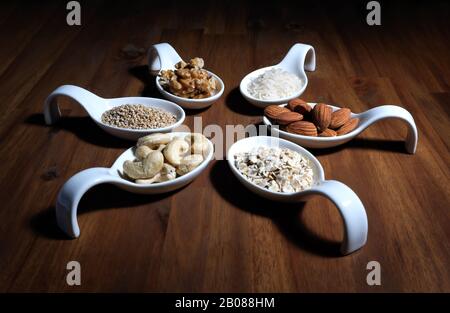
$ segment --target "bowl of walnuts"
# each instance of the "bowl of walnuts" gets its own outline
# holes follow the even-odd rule
[[[224,91],[224,84],[220,77],[204,68],[205,64],[204,60],[199,57],[195,57],[187,62],[182,59],[171,45],[167,43],[161,43],[153,46],[149,54],[149,65],[152,74],[156,75],[156,86],[160,93],[167,99],[187,109],[202,109],[210,106],[220,98]]]

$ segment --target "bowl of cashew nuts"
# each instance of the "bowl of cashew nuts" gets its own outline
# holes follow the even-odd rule
[[[145,136],[138,139],[136,146],[133,151],[135,159],[131,160],[128,159],[124,161],[122,171],[118,173],[124,178],[137,184],[142,185],[155,184],[165,182],[169,182],[188,174],[194,170],[204,162],[210,152],[209,140],[203,134],[197,133],[190,133],[178,136],[177,135],[157,133]]]
[[[56,203],[56,213],[58,226],[69,236],[75,238],[80,235],[77,219],[77,210],[78,204],[86,191],[96,185],[106,183],[115,185],[122,189],[135,193],[146,194],[159,194],[169,192],[183,187],[191,182],[204,171],[213,157],[214,149],[212,142],[201,133],[174,132],[170,133],[156,133],[145,136],[138,139],[136,146],[129,148],[118,157],[111,168],[97,167],[84,170],[71,177],[63,186],[58,195]]]

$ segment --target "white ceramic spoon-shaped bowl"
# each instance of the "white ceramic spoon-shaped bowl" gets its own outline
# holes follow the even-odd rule
[[[185,111],[179,106],[172,102],[160,99],[144,97],[127,97],[106,99],[102,98],[83,88],[72,85],[63,85],[54,90],[46,99],[44,107],[44,115],[46,124],[51,125],[57,122],[61,118],[61,113],[57,101],[57,96],[66,96],[76,101],[81,106],[82,106],[95,123],[105,131],[113,135],[124,139],[135,140],[146,135],[153,133],[165,133],[170,132],[182,124],[185,118]],[[147,129],[137,129],[121,128],[105,124],[101,121],[101,117],[104,112],[113,108],[125,104],[141,104],[150,107],[163,109],[175,115],[177,122],[172,125],[163,128]]]
[[[56,206],[56,213],[58,226],[70,237],[75,238],[80,235],[80,231],[77,220],[77,210],[79,202],[85,193],[91,188],[96,185],[106,183],[112,184],[130,192],[142,194],[159,194],[169,192],[183,187],[188,184],[203,172],[213,158],[213,144],[208,139],[208,150],[204,161],[196,168],[187,174],[165,182],[150,184],[137,184],[122,178],[123,168],[123,163],[127,160],[134,160],[134,147],[130,148],[120,155],[111,168],[105,168],[99,167],[86,169],[72,176],[62,187],[57,197]],[[174,132],[172,136],[184,137],[190,133]]]
[[[316,63],[315,51],[313,47],[309,45],[298,43],[292,46],[284,58],[279,64],[259,69],[248,74],[241,80],[240,87],[240,92],[245,99],[257,107],[263,108],[269,105],[280,104],[286,103],[290,100],[299,97],[305,90],[308,83],[308,79],[305,70],[310,71],[315,71]],[[259,99],[251,95],[248,90],[248,86],[251,81],[260,75],[273,68],[279,68],[296,75],[301,80],[302,86],[297,92],[288,97],[272,100],[265,100]]]
[[[281,137],[305,147],[314,148],[328,148],[337,146],[346,143],[358,135],[371,125],[378,121],[386,119],[398,119],[402,120],[406,123],[408,130],[405,142],[405,146],[408,153],[414,154],[416,150],[418,141],[418,132],[413,117],[408,111],[401,107],[393,105],[384,105],[373,108],[361,113],[352,113],[351,118],[359,118],[359,124],[356,129],[344,135],[332,137],[316,137],[293,134],[275,127],[270,128],[272,136]],[[264,115],[263,119],[264,125],[273,126],[272,122]],[[339,109],[339,107],[331,106],[334,111]],[[313,107],[317,104],[314,103],[308,103]]]
[[[324,172],[320,163],[313,155],[303,148],[289,141],[275,137],[265,136],[255,136],[246,138],[238,141],[231,146],[227,153],[227,157],[230,168],[233,173],[243,185],[253,192],[270,200],[286,202],[298,202],[307,200],[309,196],[318,194],[329,198],[336,206],[342,218],[344,226],[344,236],[341,248],[342,254],[349,254],[359,249],[364,246],[367,240],[368,228],[368,223],[365,209],[359,197],[346,185],[338,181],[332,180],[325,180]],[[299,153],[308,159],[313,168],[315,184],[311,188],[300,192],[288,193],[274,192],[254,184],[245,178],[236,167],[234,163],[236,153],[251,151],[252,148],[260,146],[287,148]]]
[[[149,67],[152,74],[156,76],[162,70],[175,70],[175,64],[182,60],[181,58],[172,46],[167,43],[154,44],[149,52]],[[165,90],[161,85],[159,81],[158,75],[155,80],[156,86],[160,93],[167,99],[174,102],[187,109],[202,109],[210,106],[220,98],[224,92],[225,86],[221,78],[215,74],[209,71],[206,71],[215,78],[218,85],[217,92],[210,97],[202,99],[190,99],[177,96]]]

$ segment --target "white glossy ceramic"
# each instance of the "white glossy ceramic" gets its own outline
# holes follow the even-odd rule
[[[298,202],[307,200],[309,196],[316,195],[321,195],[327,197],[334,203],[342,218],[344,226],[344,236],[341,248],[342,254],[349,254],[361,248],[366,243],[368,231],[368,223],[365,209],[359,197],[346,185],[338,181],[332,180],[325,180],[324,172],[320,163],[313,155],[303,148],[289,141],[275,137],[265,136],[255,136],[246,138],[238,141],[231,146],[227,153],[228,162],[231,170],[238,180],[250,190],[261,196],[274,201],[293,202]],[[236,167],[234,163],[234,157],[237,153],[250,151],[252,148],[260,146],[287,148],[300,153],[308,159],[313,168],[315,182],[312,188],[301,192],[289,193],[274,192],[256,185],[245,178]]]
[[[61,118],[61,113],[57,101],[57,96],[66,96],[76,101],[81,106],[82,106],[95,123],[105,131],[112,135],[125,139],[132,140],[136,140],[139,138],[152,133],[165,133],[170,132],[182,124],[185,118],[185,113],[183,109],[175,103],[161,99],[144,97],[126,97],[105,99],[100,97],[93,93],[83,88],[72,85],[63,85],[54,90],[46,99],[44,107],[44,115],[46,124],[51,125]],[[163,109],[175,115],[177,119],[176,123],[167,127],[152,129],[135,129],[121,128],[105,124],[101,121],[101,117],[104,112],[113,108],[125,104],[141,104],[150,107]]]
[[[162,70],[175,69],[175,64],[182,60],[182,59],[171,45],[167,43],[154,44],[149,51],[149,67],[152,74],[156,75]],[[156,86],[160,93],[167,99],[174,102],[187,109],[202,109],[210,106],[220,98],[224,92],[225,86],[221,78],[215,74],[209,71],[206,71],[215,78],[218,83],[219,87],[216,93],[210,97],[202,99],[188,99],[174,95],[164,89],[159,82],[159,77],[156,76],[155,80]]]
[[[240,87],[240,92],[247,101],[258,107],[263,108],[269,105],[280,104],[286,103],[290,100],[299,97],[305,90],[308,83],[308,79],[305,70],[310,71],[315,71],[316,63],[315,51],[313,47],[305,44],[298,43],[293,45],[280,63],[256,70],[248,74],[241,80]],[[258,76],[273,68],[280,68],[286,71],[294,74],[299,77],[302,83],[301,89],[297,92],[289,97],[272,100],[263,100],[256,98],[249,93],[247,88],[249,83]]]
[[[96,185],[106,183],[112,184],[130,192],[142,194],[159,194],[169,192],[183,187],[188,184],[204,171],[212,159],[214,150],[212,142],[208,140],[208,151],[204,161],[197,168],[185,175],[170,181],[145,185],[132,182],[122,178],[123,164],[125,160],[135,160],[133,151],[134,147],[130,148],[120,155],[111,168],[105,168],[99,167],[86,169],[72,176],[62,187],[57,197],[56,206],[56,210],[57,222],[60,228],[70,237],[75,238],[80,235],[80,231],[77,220],[77,208],[80,200],[85,193],[91,188]],[[190,133],[176,132],[172,132],[171,136],[185,136]]]
[[[405,141],[405,146],[408,153],[414,154],[416,150],[418,141],[418,133],[414,119],[408,111],[401,107],[393,105],[384,105],[373,108],[361,113],[352,113],[351,116],[360,119],[359,124],[356,129],[344,135],[332,137],[316,137],[293,134],[275,127],[270,127],[271,135],[274,136],[283,138],[305,147],[314,148],[329,148],[343,144],[349,141],[358,135],[371,125],[381,120],[388,119],[399,119],[405,122],[408,128],[407,135]],[[271,120],[264,116],[263,121],[265,125],[272,126]],[[339,107],[331,106],[334,111],[339,109]],[[313,107],[317,104],[314,103],[308,103]],[[285,104],[279,106],[285,106]]]

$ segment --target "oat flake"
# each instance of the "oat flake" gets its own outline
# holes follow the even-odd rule
[[[309,161],[299,153],[286,148],[271,148],[262,146],[254,148],[249,152],[237,153],[235,156],[235,166],[248,180],[257,185],[272,191],[287,193],[301,191],[310,188],[313,184],[313,170]]]

